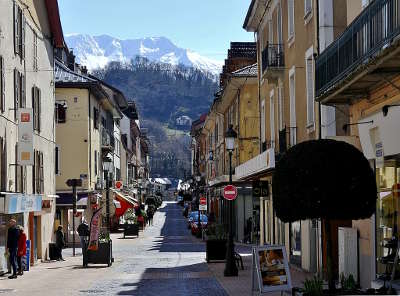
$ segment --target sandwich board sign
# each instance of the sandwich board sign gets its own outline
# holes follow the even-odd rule
[[[252,292],[256,291],[260,294],[277,291],[288,291],[292,289],[291,278],[285,246],[275,245],[266,246],[253,247],[252,262]]]

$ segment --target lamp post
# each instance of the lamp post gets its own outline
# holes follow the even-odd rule
[[[198,175],[194,178],[196,179],[197,189],[196,187],[198,194],[198,232],[197,237],[201,237],[202,228],[200,218],[201,218],[200,211],[200,190],[199,188],[201,177],[202,176]]]
[[[228,225],[229,233],[227,249],[225,270],[224,271],[224,276],[238,276],[238,270],[235,261],[234,255],[233,228],[232,223],[233,225],[233,210],[234,200],[228,201],[229,211],[229,221]],[[227,132],[226,130],[225,139],[226,149],[229,154],[229,184],[232,185],[232,155],[234,148],[235,144],[235,140],[238,134],[233,130],[233,125],[229,125]]]

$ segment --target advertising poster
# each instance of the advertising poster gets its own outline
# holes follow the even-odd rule
[[[286,291],[292,289],[290,273],[286,252],[285,246],[265,246],[261,247],[254,248],[253,253],[253,257],[255,254],[255,261],[254,259],[255,267],[256,277],[258,281],[258,287],[261,292],[282,291]]]
[[[18,128],[18,155],[17,160],[19,165],[34,165],[33,154],[33,114],[32,109],[24,108],[20,108],[18,111],[18,121],[19,119]]]
[[[90,225],[90,237],[89,241],[88,250],[97,251],[98,249],[98,241],[100,229],[100,222],[101,212],[101,208],[97,210],[93,213],[93,214]]]

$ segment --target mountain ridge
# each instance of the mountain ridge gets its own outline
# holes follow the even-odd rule
[[[123,63],[128,63],[137,56],[144,57],[152,61],[170,64],[175,66],[182,64],[188,67],[192,67],[204,72],[212,73],[216,77],[221,72],[223,63],[203,56],[196,52],[191,50],[178,47],[172,41],[165,37],[150,37],[131,39],[121,39],[105,34],[94,36],[86,34],[72,33],[74,34],[65,34],[66,41],[68,45],[73,51],[77,58],[78,62],[86,66],[91,71],[97,69],[102,69],[111,62],[115,61]]]

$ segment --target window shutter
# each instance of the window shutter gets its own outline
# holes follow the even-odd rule
[[[36,193],[36,167],[37,163],[36,158],[36,150],[34,150],[34,154],[33,157],[34,163],[32,167],[32,192],[35,193]]]
[[[0,104],[1,106],[0,111],[3,112],[5,111],[5,68],[4,59],[1,55],[0,58],[0,80],[1,78],[0,93],[1,99]]]
[[[35,131],[37,127],[36,126],[36,98],[35,100],[36,92],[34,85],[32,88],[32,95],[31,93],[32,99],[33,116],[33,128]]]
[[[17,113],[19,102],[19,84],[20,80],[19,77],[19,73],[16,68],[15,70],[14,68],[14,114],[15,120],[17,117]]]
[[[15,1],[14,4],[14,50],[15,54],[19,54],[19,16],[19,8]]]
[[[37,113],[38,129],[39,134],[41,130],[41,89],[39,88],[37,88],[37,93],[38,91],[37,98],[37,104],[38,106],[37,111],[38,109]]]
[[[314,86],[313,79],[313,66],[312,59],[308,59],[306,60],[307,82],[307,119],[309,125],[313,124],[314,122],[314,89],[313,84]]]
[[[20,23],[21,29],[21,48],[20,50],[21,54],[21,58],[24,59],[25,57],[25,32],[26,20],[24,15],[22,11],[23,10],[20,10],[21,16],[21,25]]]
[[[40,152],[40,181],[40,193],[43,193],[44,191],[44,174],[43,157],[43,152]]]
[[[20,74],[20,106],[21,108],[25,108],[26,106],[26,90],[25,92],[26,86],[26,80],[25,75]]]

